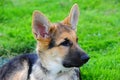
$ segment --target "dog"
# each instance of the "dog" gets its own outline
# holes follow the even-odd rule
[[[78,38],[76,34],[77,29],[77,25],[79,16],[79,9],[77,4],[74,4],[70,11],[69,15],[62,21],[57,23],[51,23],[41,12],[37,11],[37,10],[33,12],[32,18],[32,31],[37,42],[36,53],[30,54],[25,54],[18,56],[14,58],[4,65],[3,66],[0,70],[0,80],[81,80],[81,78],[79,74],[79,68],[89,60],[89,56],[79,47],[78,42]]]

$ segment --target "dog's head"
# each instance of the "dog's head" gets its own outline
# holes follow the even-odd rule
[[[76,3],[71,9],[70,13],[69,13],[68,17],[67,17],[62,21],[58,23],[51,23],[41,12],[37,11],[36,10],[33,14],[33,22],[32,27],[35,38],[37,41],[37,51],[40,56],[45,64],[46,61],[48,61],[47,64],[49,64],[49,61],[52,61],[56,64],[54,65],[58,64],[62,66],[67,68],[72,67],[79,67],[81,66],[89,60],[89,56],[79,47],[78,42],[78,37],[76,35],[76,30],[77,32],[76,26],[78,22],[79,15],[79,11],[78,6]]]

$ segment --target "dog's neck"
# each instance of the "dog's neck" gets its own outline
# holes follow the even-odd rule
[[[36,52],[37,50],[37,54],[39,58],[38,59],[36,63],[36,64],[40,66],[40,68],[41,68],[46,72],[47,70],[47,74],[49,72],[51,74],[55,74],[53,75],[58,74],[63,72],[64,73],[69,71],[74,68],[67,68],[63,67],[62,62],[63,61],[59,58],[54,59],[54,60],[50,57],[48,55],[44,55],[49,53],[41,51],[40,52],[37,48]],[[48,52],[49,52],[49,51],[48,50]],[[54,55],[53,54],[53,56],[54,56]]]
[[[55,75],[57,75],[61,74],[66,73],[73,69],[74,68],[66,68],[61,65],[62,64],[57,64],[56,62],[49,59],[47,60],[46,58],[46,61],[41,61],[43,60],[38,59],[37,64],[39,64],[39,67],[44,71],[42,72],[46,74],[47,73]]]
[[[30,80],[44,80],[42,79],[47,80],[77,80],[75,79],[69,79],[70,77],[75,76],[75,78],[77,77],[73,74],[75,74],[74,69],[76,68],[63,68],[59,65],[56,66],[56,63],[51,61],[42,62],[39,58],[38,58],[37,62],[35,64],[32,69],[33,73],[32,71],[32,74],[30,74]],[[63,78],[66,77],[66,79]]]

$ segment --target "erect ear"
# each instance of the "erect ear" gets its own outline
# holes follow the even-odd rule
[[[68,25],[74,30],[76,30],[76,26],[78,22],[79,14],[79,9],[77,4],[74,4],[71,9],[68,17],[66,17],[63,21],[64,24]]]
[[[32,28],[34,35],[36,39],[43,38],[48,38],[49,37],[49,33],[48,35],[49,31],[50,23],[48,19],[40,12],[38,11],[34,11],[33,14],[32,18],[33,16],[32,27]]]

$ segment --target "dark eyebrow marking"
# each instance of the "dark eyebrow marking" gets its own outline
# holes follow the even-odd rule
[[[65,46],[72,46],[74,44],[67,38],[65,38],[63,42],[61,42],[58,46],[62,45]]]
[[[56,40],[52,39],[49,44],[48,50],[49,49],[50,49],[54,47],[55,45],[55,41]]]

